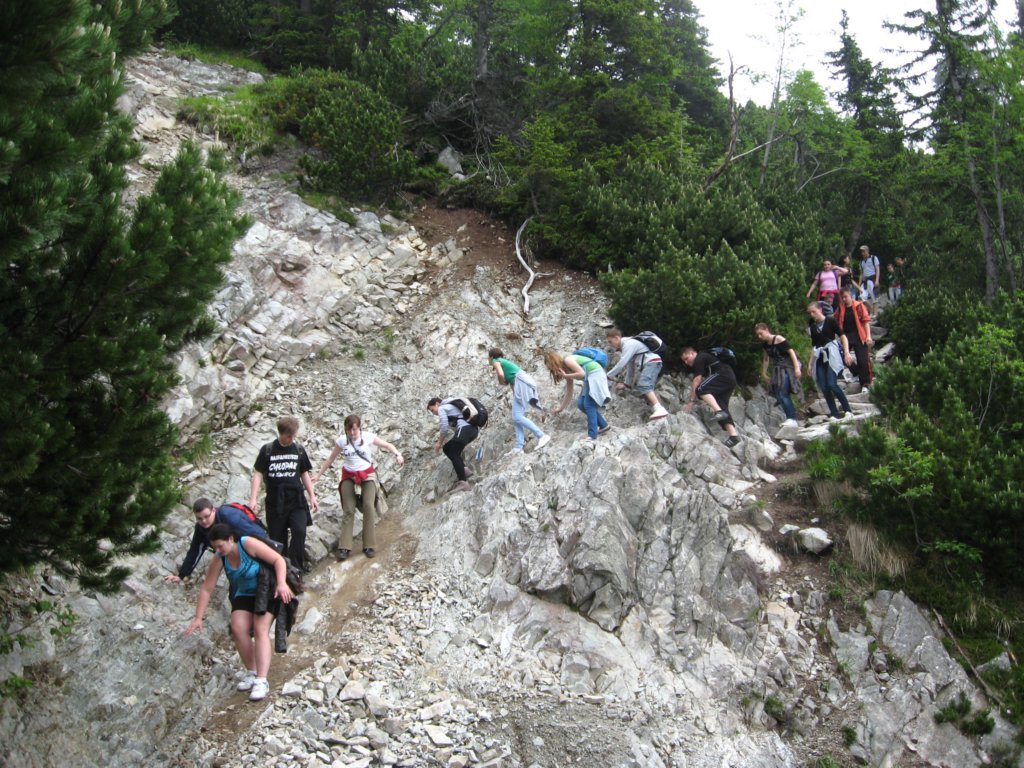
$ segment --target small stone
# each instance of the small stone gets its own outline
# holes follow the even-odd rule
[[[427,725],[425,728],[428,736],[433,744],[438,747],[448,747],[453,745],[453,741],[448,734],[447,729],[434,725]]]

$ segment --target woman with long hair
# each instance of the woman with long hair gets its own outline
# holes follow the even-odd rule
[[[553,351],[549,351],[544,354],[545,364],[554,384],[565,383],[566,389],[561,403],[551,413],[559,413],[567,407],[574,394],[574,380],[582,380],[583,388],[577,403],[577,408],[586,415],[588,439],[594,440],[610,428],[600,411],[611,400],[607,376],[602,365],[597,361],[577,353],[563,356]]]

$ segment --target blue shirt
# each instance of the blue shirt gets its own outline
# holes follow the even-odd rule
[[[240,562],[237,568],[232,567],[225,556],[221,556],[224,569],[227,575],[231,588],[230,592],[235,597],[255,597],[258,577],[260,566],[260,561],[250,556],[244,548],[244,543],[248,537],[242,536],[238,542],[238,550],[240,558]]]

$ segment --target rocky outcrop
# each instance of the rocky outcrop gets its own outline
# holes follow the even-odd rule
[[[658,393],[673,415],[651,425],[638,398],[615,398],[607,413],[613,429],[595,443],[583,441],[582,417],[572,409],[543,423],[553,438],[547,448],[513,455],[509,390],[496,382],[485,351],[497,345],[536,376],[547,406],[561,397],[542,370],[540,352],[602,341],[607,308],[596,286],[584,276],[561,272],[533,287],[531,314],[522,315],[517,271],[496,258],[482,258],[466,233],[431,245],[400,221],[357,212],[351,225],[307,206],[274,169],[249,163],[234,176],[255,224],[237,245],[226,284],[211,309],[219,325],[216,337],[181,356],[182,383],[167,408],[186,435],[208,429],[214,450],[181,466],[187,498],[246,499],[252,461],[281,413],[301,416],[304,442],[316,465],[326,457],[347,413],[360,413],[366,428],[399,445],[407,460],[401,470],[386,456],[378,467],[391,502],[377,560],[328,561],[341,524],[338,500],[327,477],[307,549],[321,564],[311,577],[288,655],[274,659],[272,697],[260,705],[233,698],[237,663],[226,634],[226,600],[216,599],[203,636],[183,637],[197,589],[162,582],[176,568],[192,528],[185,504],[168,518],[160,553],[132,562],[133,576],[116,597],[90,595],[51,579],[26,583],[25,603],[45,586],[80,617],[69,640],[54,641],[52,616],[31,626],[27,616],[7,625],[37,641],[4,657],[4,670],[37,678],[37,687],[0,701],[1,760],[13,766],[56,765],[72,754],[79,765],[511,766],[587,764],[617,766],[797,766],[820,739],[834,746],[839,723],[857,733],[851,754],[871,765],[889,765],[909,754],[925,765],[979,765],[1008,729],[975,743],[928,718],[959,689],[977,696],[916,608],[900,595],[880,594],[868,605],[867,626],[843,626],[818,579],[786,580],[786,562],[768,538],[788,522],[757,503],[752,492],[775,479],[762,468],[828,427],[779,432],[782,415],[760,391],[729,403],[744,441],[728,450],[710,413],[680,414],[685,380],[666,375]],[[125,110],[137,116],[148,160],[131,171],[140,190],[190,130],[176,122],[173,99],[198,84],[206,93],[249,78],[236,72],[219,82],[210,67],[153,54],[134,62]],[[429,396],[479,396],[491,410],[491,423],[471,447],[474,488],[453,497],[451,464],[432,452],[437,423],[423,408]],[[875,642],[903,661],[882,671]]]

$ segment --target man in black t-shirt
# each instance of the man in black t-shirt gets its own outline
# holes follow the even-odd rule
[[[307,525],[313,524],[310,509],[317,512],[319,505],[310,475],[312,466],[304,448],[294,440],[299,430],[299,421],[293,417],[282,417],[277,422],[278,438],[262,447],[254,465],[249,502],[249,507],[255,510],[262,479],[266,479],[266,519],[270,538],[283,544],[287,554],[293,565],[308,570],[305,558],[305,541]],[[304,491],[310,496],[308,505]]]
[[[682,362],[693,371],[694,376],[692,381],[689,400],[682,410],[687,413],[691,411],[698,398],[714,410],[714,418],[729,436],[724,443],[730,448],[741,442],[734,423],[726,408],[737,384],[735,373],[732,366],[707,352],[698,352],[692,347],[685,347],[681,354]]]

